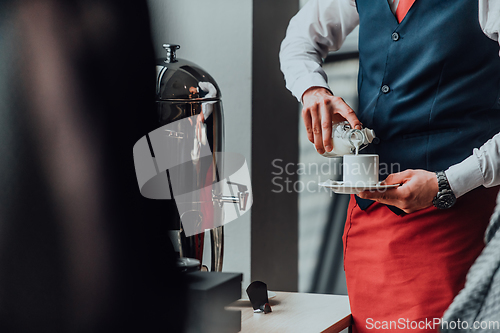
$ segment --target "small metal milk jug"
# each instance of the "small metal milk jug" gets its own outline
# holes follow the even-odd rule
[[[348,122],[345,121],[333,124],[332,129],[333,148],[332,151],[323,153],[322,156],[331,158],[332,157],[337,157],[345,155],[356,154],[361,150],[365,148],[376,139],[377,140],[375,133],[372,129],[364,128],[360,130],[352,128]]]

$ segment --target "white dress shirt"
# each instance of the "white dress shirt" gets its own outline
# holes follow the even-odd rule
[[[286,86],[300,102],[303,94],[308,88],[315,86],[322,87],[331,90],[327,82],[327,76],[322,67],[322,59],[326,58],[329,52],[339,50],[347,35],[354,30],[359,23],[359,18],[356,7],[355,0],[309,0],[306,4],[291,20],[287,29],[286,36],[281,45],[280,55],[281,69],[285,76]],[[491,187],[500,184],[500,132],[480,147],[473,150],[472,155],[460,163],[452,166],[445,171],[454,194],[458,197],[479,186]],[[499,41],[500,21],[500,0],[479,0],[479,22],[485,34],[493,40]],[[393,5],[393,0],[388,0],[392,10],[395,11],[398,0]]]

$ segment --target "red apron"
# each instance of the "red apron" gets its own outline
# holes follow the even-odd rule
[[[353,332],[391,331],[396,332],[436,332],[440,326],[431,324],[440,318],[455,296],[464,286],[466,273],[484,246],[484,232],[494,208],[498,188],[488,189],[481,187],[466,194],[458,199],[454,207],[442,211],[433,207],[399,217],[383,205],[375,202],[363,212],[351,196],[343,238],[344,248],[344,264],[348,291],[353,319]]]

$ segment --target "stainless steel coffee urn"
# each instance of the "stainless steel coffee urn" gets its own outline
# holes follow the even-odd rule
[[[180,123],[179,120],[190,120],[187,126],[166,130],[166,133],[174,143],[179,145],[179,151],[191,153],[190,161],[172,170],[167,170],[171,188],[208,188],[209,191],[194,191],[190,194],[179,196],[172,195],[175,199],[175,207],[172,199],[165,204],[170,208],[169,219],[175,219],[176,223],[171,226],[171,238],[181,258],[194,258],[203,261],[204,229],[210,229],[211,241],[211,271],[222,271],[224,240],[224,215],[223,202],[239,203],[241,207],[246,204],[245,187],[238,186],[238,196],[223,196],[222,187],[217,185],[222,171],[222,161],[217,161],[224,149],[224,121],[220,89],[210,74],[192,62],[176,58],[176,52],[180,45],[164,44],[166,57],[157,60],[156,66],[157,72],[156,99],[159,125]],[[187,237],[181,221],[185,221],[184,217],[196,222],[197,234]],[[204,145],[210,148],[210,158],[200,158],[196,156]]]

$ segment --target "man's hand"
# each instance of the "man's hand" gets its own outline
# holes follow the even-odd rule
[[[398,207],[408,214],[431,206],[434,198],[437,194],[439,189],[436,174],[425,170],[407,170],[402,172],[389,175],[383,183],[384,185],[397,184],[401,184],[401,186],[394,188],[390,188],[383,192],[375,191],[365,191],[358,194],[361,198],[374,200],[381,203]]]
[[[332,122],[336,123],[347,120],[350,124],[352,128],[361,129],[361,123],[352,109],[346,104],[342,98],[334,96],[330,91],[322,87],[312,87],[305,92],[302,97],[303,104],[302,115],[307,132],[308,138],[315,146],[318,153],[323,154],[325,150],[329,152],[333,149],[332,132]]]

